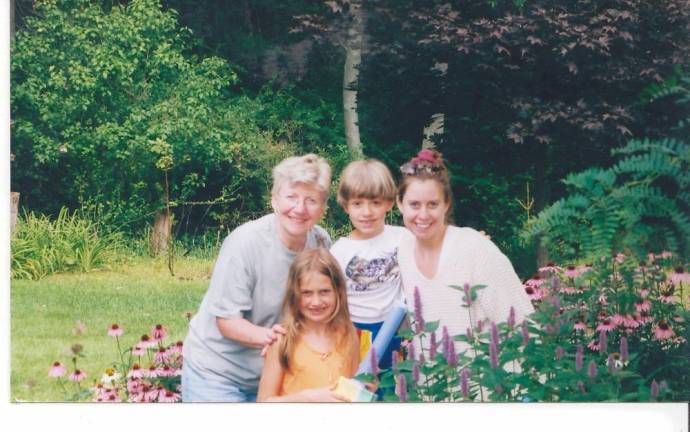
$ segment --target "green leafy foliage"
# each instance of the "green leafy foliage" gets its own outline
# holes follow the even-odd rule
[[[19,219],[16,231],[13,235],[11,245],[11,274],[13,279],[40,279],[52,273],[74,271],[87,272],[114,262],[118,259],[117,250],[121,241],[121,236],[113,233],[105,234],[99,230],[97,224],[78,212],[70,214],[67,209],[63,208],[56,219],[52,220],[46,216],[27,212]]]
[[[528,239],[539,235],[551,245],[553,256],[557,259],[586,259],[593,256],[610,255],[617,250],[631,250],[641,257],[649,251],[660,251],[666,249],[688,256],[690,252],[690,157],[690,146],[674,139],[650,140],[631,140],[625,147],[612,152],[623,157],[612,167],[607,169],[593,168],[568,176],[564,181],[571,194],[553,204],[528,223],[523,235]]]

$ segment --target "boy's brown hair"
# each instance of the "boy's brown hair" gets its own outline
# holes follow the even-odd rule
[[[355,161],[348,164],[341,174],[337,194],[337,201],[340,206],[345,209],[349,200],[357,198],[378,199],[394,202],[397,194],[397,187],[389,169],[380,161],[373,159]]]

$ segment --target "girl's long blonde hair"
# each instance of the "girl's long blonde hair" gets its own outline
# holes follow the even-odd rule
[[[286,296],[282,306],[283,322],[286,332],[279,344],[279,358],[281,366],[286,370],[290,370],[290,363],[294,350],[303,328],[303,319],[300,309],[301,284],[307,273],[312,271],[322,274],[330,279],[336,294],[336,302],[334,310],[327,322],[331,334],[336,336],[336,350],[352,355],[358,348],[354,343],[356,339],[356,332],[350,318],[347,301],[347,294],[345,278],[336,259],[325,248],[316,248],[304,251],[297,255],[290,268],[288,275]]]

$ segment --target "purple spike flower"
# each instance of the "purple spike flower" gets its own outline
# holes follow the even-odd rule
[[[509,315],[507,320],[507,324],[510,329],[513,329],[515,325],[516,319],[516,314],[515,310],[513,306],[510,307]]]
[[[414,384],[418,383],[420,378],[420,368],[419,363],[415,362],[413,366],[412,375],[412,377]]]
[[[414,343],[410,343],[407,347],[407,358],[414,360],[416,359],[416,352],[415,345]]]
[[[401,374],[397,376],[397,394],[399,398],[400,402],[407,402],[408,398],[407,390],[407,386],[406,379],[404,374]]]
[[[436,333],[432,331],[430,338],[429,352],[429,356],[430,360],[434,360],[436,356],[437,348]]]
[[[588,365],[588,376],[591,378],[595,378],[597,375],[597,367],[596,363],[592,360],[591,360]]]
[[[477,331],[478,333],[482,333],[485,322],[486,321],[482,320],[477,322]]]
[[[400,360],[398,351],[394,351],[392,352],[391,363],[391,368],[395,371],[397,371],[397,367]]]
[[[576,372],[578,372],[582,369],[583,365],[583,357],[584,349],[582,345],[578,343],[575,358],[575,366]]]
[[[456,353],[454,341],[450,340],[449,341],[448,349],[445,356],[446,360],[449,365],[454,366],[458,363],[458,358]]]
[[[495,323],[493,321],[491,324],[490,332],[491,332],[490,336],[492,340],[496,341],[497,345],[499,340],[497,327]]]
[[[490,353],[490,364],[492,368],[497,368],[498,366],[498,346],[497,337],[494,337],[494,333],[492,332],[489,349]]]
[[[627,361],[629,357],[628,344],[627,337],[623,336],[620,340],[620,358],[622,362],[626,362]]]
[[[467,368],[463,368],[461,372],[461,392],[463,397],[465,398],[469,397],[469,388],[470,370]]]
[[[560,287],[560,280],[557,276],[553,276],[551,280],[551,287],[554,293],[558,291]]]
[[[442,347],[443,353],[447,358],[450,349],[450,345],[452,342],[450,339],[447,327],[443,325],[442,332]]]
[[[474,342],[474,338],[472,329],[471,327],[467,327],[466,334],[468,341],[470,344]]]
[[[523,341],[523,345],[525,346],[528,344],[530,337],[528,325],[527,321],[526,320],[522,322],[521,329]]]
[[[652,399],[654,399],[658,398],[659,394],[659,388],[658,384],[654,379],[651,383],[650,388],[650,395]]]
[[[370,355],[369,361],[370,359],[370,366],[371,372],[374,376],[378,375],[379,371],[377,357],[376,349],[372,345]]]
[[[415,331],[417,334],[422,333],[424,330],[425,323],[423,318],[422,309],[422,305],[420,293],[419,288],[415,285],[414,296],[414,309]]]
[[[577,384],[577,386],[579,390],[582,394],[585,394],[586,392],[586,390],[583,382],[582,381],[578,381]]]
[[[564,349],[560,346],[556,347],[555,356],[556,361],[559,361],[562,357],[564,353]]]
[[[464,292],[465,296],[465,305],[469,307],[470,306],[472,305],[471,291],[469,283],[465,283],[463,287]]]
[[[419,355],[419,362],[423,364],[424,364],[426,360],[423,352],[422,351]]]
[[[602,330],[599,334],[599,339],[598,343],[599,351],[600,353],[604,353],[607,352],[607,348],[608,340],[607,336],[606,331]]]
[[[497,394],[502,394],[503,392],[503,388],[501,384],[499,383],[498,385],[497,383],[494,389]]]

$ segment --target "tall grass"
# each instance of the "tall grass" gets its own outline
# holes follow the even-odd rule
[[[29,212],[22,215],[17,224],[17,229],[11,238],[11,275],[13,279],[28,279],[37,280],[58,272],[88,272],[96,268],[104,266],[118,259],[117,250],[122,241],[121,235],[117,233],[103,234],[96,223],[79,212],[71,213],[64,207],[53,221],[47,216]]]

